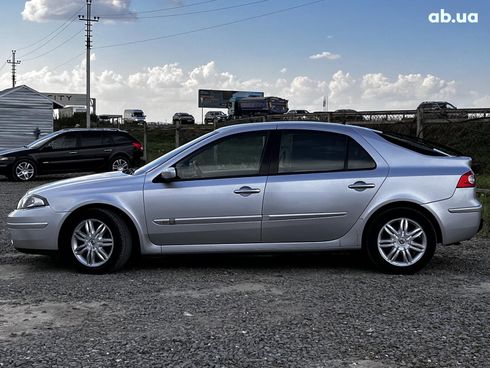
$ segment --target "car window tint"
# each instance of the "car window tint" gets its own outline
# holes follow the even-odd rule
[[[102,145],[106,146],[107,145],[112,145],[113,143],[113,139],[111,134],[107,132],[104,132],[102,136]]]
[[[102,142],[102,132],[83,132],[80,138],[80,146],[83,148],[100,146]]]
[[[344,170],[345,165],[347,140],[347,136],[340,134],[314,131],[292,131],[292,132],[282,132],[279,154],[278,173],[294,173]]]
[[[53,148],[55,150],[64,150],[73,149],[77,148],[77,136],[74,134],[65,134],[60,136],[59,136],[49,143],[49,146]]]
[[[114,144],[127,144],[131,143],[131,140],[129,136],[121,133],[117,133],[119,134],[115,134],[113,137]]]
[[[364,148],[357,142],[351,138],[349,138],[348,147],[348,158],[347,169],[351,170],[372,169],[376,167],[376,163]]]
[[[243,176],[250,176],[259,174],[262,157],[266,141],[267,132],[256,132],[235,135],[211,144],[195,154],[193,154],[179,162],[176,166],[177,174],[180,179],[190,179],[213,178]]]

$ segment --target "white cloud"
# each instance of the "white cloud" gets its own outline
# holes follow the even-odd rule
[[[285,67],[281,69],[280,72],[281,74],[285,74],[287,71],[287,67],[286,69]]]
[[[80,14],[85,14],[85,1],[61,0],[27,0],[24,5],[24,9],[21,14],[24,20],[36,22],[43,22],[51,20],[56,20],[60,19],[65,20],[74,15],[78,10]],[[131,0],[98,0],[92,2],[92,13],[94,16],[105,15],[123,16],[125,21],[136,18],[136,13],[130,10]],[[114,18],[112,21],[118,19]]]
[[[337,54],[332,53],[328,51],[322,51],[324,52],[320,53],[309,56],[309,59],[316,60],[322,59],[331,60],[339,59],[341,56]]]
[[[115,70],[106,70],[92,74],[92,96],[96,98],[98,113],[121,114],[125,108],[141,108],[147,113],[149,121],[169,121],[176,111],[185,111],[193,114],[199,122],[201,113],[197,106],[197,92],[201,88],[263,91],[267,96],[278,96],[288,99],[290,109],[307,109],[311,111],[321,110],[323,96],[329,95],[329,108],[333,110],[341,108],[352,108],[358,110],[413,109],[423,100],[443,99],[452,102],[457,106],[489,106],[490,96],[472,91],[470,94],[458,86],[456,81],[448,80],[429,74],[401,74],[392,78],[382,73],[370,73],[354,77],[351,73],[340,70],[324,79],[317,79],[303,75],[287,78],[283,75],[279,78],[265,79],[259,78],[245,79],[231,72],[221,70],[214,61],[187,69],[176,63],[150,66],[128,74],[122,74]],[[47,67],[18,74],[18,84],[26,84],[39,91],[48,92],[62,92],[85,93],[85,63],[82,62],[69,70],[54,72]],[[8,88],[10,84],[10,74],[6,69],[0,77],[0,88]]]

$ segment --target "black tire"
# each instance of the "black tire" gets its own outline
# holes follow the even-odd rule
[[[130,169],[131,167],[131,163],[129,159],[125,156],[119,155],[114,157],[109,160],[108,169],[110,171],[117,171],[120,169],[116,169],[115,166],[117,166],[124,165],[126,166],[125,169]],[[118,165],[118,161],[120,164]],[[121,163],[124,162],[124,164]]]
[[[37,173],[37,166],[32,160],[28,159],[20,159],[12,165],[12,169],[9,177],[16,181],[31,181],[36,177]]]
[[[396,274],[413,274],[420,270],[428,264],[434,254],[436,246],[436,238],[435,231],[432,224],[423,213],[411,208],[399,208],[388,210],[378,215],[366,230],[365,242],[364,247],[372,263],[384,272]],[[388,224],[397,231],[397,235],[390,236]],[[406,219],[406,230],[402,232],[403,224],[401,219]],[[422,234],[415,236],[418,234],[417,227],[422,230]],[[413,232],[413,236],[408,236]]]
[[[131,256],[132,250],[132,235],[127,224],[121,216],[111,210],[103,209],[90,209],[72,219],[64,226],[61,238],[60,250],[63,259],[68,261],[83,273],[98,274],[114,272],[124,267],[128,262]],[[81,249],[84,244],[74,233],[78,230],[86,230],[85,225],[86,221],[93,221],[96,225],[101,223],[107,226],[108,231],[101,233],[102,240],[109,238],[113,239],[111,251],[108,250],[107,245],[103,250],[108,257],[105,261],[97,254],[97,250],[92,251],[94,263],[90,265],[89,251],[79,253],[77,256],[74,249]],[[77,236],[81,233],[77,231]],[[78,228],[82,225],[82,229]]]

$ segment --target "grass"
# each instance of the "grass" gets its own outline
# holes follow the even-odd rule
[[[476,177],[477,187],[481,189],[490,189],[490,174],[477,174]]]

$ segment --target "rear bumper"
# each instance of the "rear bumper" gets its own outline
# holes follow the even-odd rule
[[[435,215],[440,225],[442,237],[442,243],[446,245],[451,244],[470,239],[481,229],[482,223],[482,219],[481,214],[482,210],[482,206],[476,197],[474,188],[462,188],[456,190],[455,194],[450,198],[446,200],[429,203],[423,206]]]

